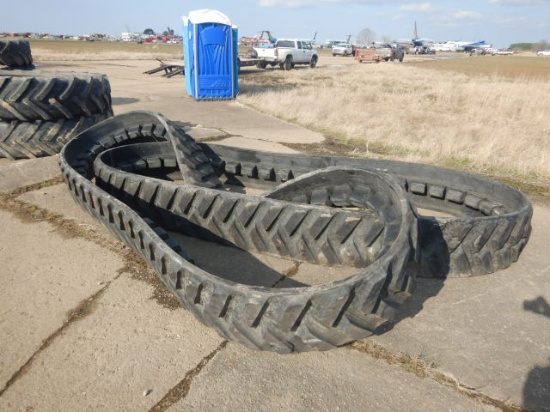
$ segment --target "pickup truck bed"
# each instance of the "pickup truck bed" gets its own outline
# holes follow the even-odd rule
[[[318,54],[316,49],[312,48],[309,43],[296,39],[280,39],[275,43],[274,47],[260,47],[254,48],[258,58],[263,59],[263,62],[257,67],[266,67],[268,64],[272,66],[279,65],[281,69],[289,70],[295,66],[300,64],[304,65],[308,65],[313,68],[315,67],[318,61]]]
[[[376,53],[377,50],[373,48],[367,48],[365,49],[356,49],[355,52],[355,60],[358,60],[360,64],[361,63],[365,61],[368,62],[380,62],[382,59],[382,57]]]

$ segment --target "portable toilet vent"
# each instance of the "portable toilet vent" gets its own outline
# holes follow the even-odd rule
[[[186,90],[189,95],[197,99],[234,99],[238,92],[238,61],[237,28],[232,26],[228,17],[217,10],[203,9],[190,12],[188,17],[183,16],[183,38]]]

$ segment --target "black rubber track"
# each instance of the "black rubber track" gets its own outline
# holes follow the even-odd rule
[[[218,174],[223,175],[234,184],[244,184],[250,187],[269,188],[307,172],[306,163],[313,169],[334,165],[361,167],[372,166],[398,174],[411,199],[421,208],[451,215],[456,217],[419,216],[420,244],[420,265],[412,261],[410,270],[417,275],[425,277],[469,276],[486,274],[509,267],[519,256],[530,236],[532,211],[531,203],[522,193],[510,187],[482,177],[438,167],[407,163],[365,159],[288,155],[231,148],[218,145],[201,144],[212,160]],[[292,201],[306,203],[312,200],[298,190]],[[174,156],[165,150],[162,155],[165,163],[175,163]],[[277,198],[277,191],[269,195]]]
[[[32,67],[33,61],[30,44],[27,40],[11,40],[7,41],[0,41],[0,66],[4,65],[13,68],[25,68]]]
[[[213,327],[224,337],[258,349],[285,352],[329,349],[369,335],[395,316],[397,308],[408,295],[413,283],[405,269],[414,252],[416,240],[416,223],[415,214],[400,185],[385,173],[373,170],[349,168],[330,169],[312,173],[280,187],[281,193],[291,191],[293,184],[332,193],[327,197],[343,204],[353,204],[357,211],[301,204],[264,197],[248,196],[195,185],[206,180],[206,186],[216,186],[214,172],[206,166],[180,165],[186,184],[182,185],[119,170],[108,164],[124,163],[130,168],[174,168],[175,154],[170,162],[152,151],[159,147],[172,152],[176,136],[180,145],[191,138],[174,135],[183,133],[160,116],[144,111],[115,117],[90,128],[65,146],[60,155],[61,170],[75,200],[151,264],[167,287],[204,323]],[[172,230],[224,241],[238,246],[303,260],[361,267],[358,273],[345,279],[315,286],[284,288],[273,288],[243,285],[211,274],[190,263],[186,255],[150,220],[141,218],[142,214],[149,214]],[[149,144],[138,148],[130,145],[106,152],[110,147],[150,138],[171,140],[171,145]],[[191,140],[188,152],[197,154]],[[141,156],[141,161],[128,161],[137,155]]]
[[[4,122],[0,121],[0,156],[14,160],[16,159],[35,158],[49,156],[59,153],[65,144],[71,139],[88,128],[112,116],[112,112],[108,111],[101,114],[92,115],[69,120],[65,119],[60,119],[56,121],[42,121],[26,122],[16,121]]]
[[[290,155],[248,150],[204,143],[202,147],[219,175],[238,183],[264,188],[269,188],[313,170],[332,166],[345,167],[368,167],[386,171],[398,178],[417,208],[428,210],[419,217],[420,263],[412,268],[417,275],[425,277],[451,277],[483,275],[507,268],[516,261],[528,241],[531,231],[532,205],[523,193],[509,186],[481,176],[435,166],[394,161],[345,157]],[[442,212],[448,217],[429,216],[429,211]]]
[[[103,74],[62,73],[34,75],[19,71],[8,75],[0,75],[0,120],[5,121],[17,120],[22,121],[72,119],[104,113],[112,111],[111,92],[110,84],[107,76]]]

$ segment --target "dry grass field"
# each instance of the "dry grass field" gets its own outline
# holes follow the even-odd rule
[[[39,61],[68,60],[84,61],[89,60],[113,60],[136,59],[168,59],[183,58],[183,49],[181,44],[147,43],[140,44],[131,42],[112,42],[108,41],[102,42],[59,40],[52,40],[39,39],[35,40],[30,40],[31,50],[34,60]]]
[[[534,56],[455,56],[445,59],[406,57],[406,63],[352,64],[322,66],[325,59],[321,58],[319,69],[300,68],[291,71],[269,70],[241,76],[239,101],[261,111],[324,133],[333,140],[349,144],[348,154],[391,158],[449,166],[493,176],[530,192],[548,192],[550,178],[550,60]]]
[[[510,56],[472,56],[452,54],[445,56],[406,56],[404,63],[359,64],[350,57],[333,57],[324,50],[317,68],[298,67],[294,70],[243,68],[239,79],[240,91],[237,101],[252,108],[323,133],[327,138],[327,143],[321,147],[309,147],[304,150],[324,151],[338,149],[337,154],[389,158],[443,165],[493,176],[531,193],[550,194],[550,59],[527,54]],[[33,41],[32,46],[34,60],[182,59],[182,46],[175,44],[141,44],[105,42]]]

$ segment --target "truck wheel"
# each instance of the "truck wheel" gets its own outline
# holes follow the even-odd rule
[[[313,56],[310,62],[310,68],[315,68],[317,64],[318,60],[318,57],[317,56]]]
[[[265,62],[260,62],[256,64],[256,67],[260,69],[265,69],[267,67],[267,63]]]
[[[291,70],[293,66],[293,60],[291,56],[287,56],[283,65],[284,70]]]
[[[256,50],[253,48],[249,48],[247,52],[246,56],[250,58],[258,58],[258,54]]]

